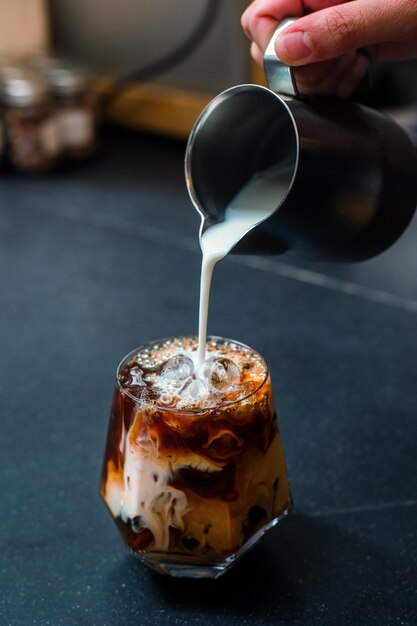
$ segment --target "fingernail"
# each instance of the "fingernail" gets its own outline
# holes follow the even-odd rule
[[[281,43],[289,58],[293,60],[298,61],[308,58],[312,53],[311,39],[308,33],[298,31],[281,36]]]
[[[363,78],[366,73],[368,67],[368,63],[365,57],[361,56],[358,56],[355,61],[349,72],[345,76],[338,88],[337,95],[341,98],[346,98],[350,96],[360,84],[360,82]]]
[[[367,71],[369,66],[369,62],[367,58],[365,56],[359,55],[354,66],[353,71],[355,78],[359,79],[363,78]]]

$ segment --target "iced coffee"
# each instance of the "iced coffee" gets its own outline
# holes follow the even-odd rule
[[[132,552],[153,569],[170,574],[200,577],[216,577],[225,571],[291,508],[291,500],[283,451],[274,405],[269,372],[264,360],[257,352],[238,342],[216,338],[208,338],[204,363],[199,366],[197,356],[198,343],[195,337],[180,337],[148,344],[129,354],[119,365],[102,477],[101,493],[125,542]]]

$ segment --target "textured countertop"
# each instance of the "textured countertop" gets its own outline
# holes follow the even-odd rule
[[[416,466],[417,414],[417,223],[416,218],[400,242],[377,259],[354,266],[303,264],[287,256],[274,258],[230,257],[218,266],[214,279],[209,326],[210,333],[233,337],[257,348],[270,364],[295,505],[294,511],[228,574],[216,581],[192,581],[164,578],[150,571],[125,552],[113,522],[97,493],[116,365],[124,354],[149,339],[196,332],[200,254],[197,240],[198,220],[186,193],[183,175],[184,144],[108,130],[104,136],[101,156],[85,166],[45,177],[29,178],[7,173],[0,174],[0,389],[1,397],[0,624],[131,626],[199,625],[412,625],[417,623],[416,584],[417,477]]]

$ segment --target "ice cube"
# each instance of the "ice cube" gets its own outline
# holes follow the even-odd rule
[[[146,383],[144,381],[142,377],[143,376],[143,372],[138,366],[134,366],[136,367],[131,368],[129,372],[130,376],[130,380],[128,381],[128,385],[132,387],[146,387]]]
[[[170,357],[162,366],[160,376],[167,381],[182,381],[191,377],[194,371],[194,365],[192,359],[186,355],[181,353]]]
[[[247,382],[233,385],[227,389],[224,393],[224,401],[239,401],[247,397],[253,393],[258,388],[259,384],[254,381],[249,381]]]
[[[187,398],[195,400],[204,399],[208,397],[210,391],[206,382],[200,378],[198,379],[189,378],[186,383],[183,387],[180,392],[180,398]]]
[[[225,357],[211,357],[204,364],[202,372],[202,376],[209,384],[213,388],[217,391],[226,391],[233,385],[240,381],[240,367],[233,361]]]
[[[158,396],[158,399],[159,403],[165,406],[169,406],[174,404],[175,400],[175,396],[171,394],[167,393],[163,393]]]

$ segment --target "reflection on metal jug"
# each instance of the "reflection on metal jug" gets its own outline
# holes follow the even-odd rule
[[[201,235],[211,224],[222,221],[226,207],[255,176],[267,175],[269,171],[286,172],[286,193],[278,195],[272,215],[256,226],[237,243],[234,253],[275,254],[290,250],[299,256],[312,260],[361,261],[382,252],[398,238],[410,222],[417,204],[417,155],[408,136],[393,120],[374,110],[357,103],[330,98],[307,98],[298,96],[292,69],[281,63],[274,52],[274,42],[278,32],[294,20],[287,20],[278,27],[265,53],[265,67],[269,88],[253,85],[240,85],[224,91],[212,100],[198,119],[189,137],[185,159],[187,187],[192,200],[202,219]]]

